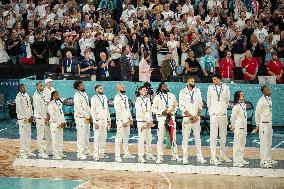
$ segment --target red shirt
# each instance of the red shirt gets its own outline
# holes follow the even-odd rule
[[[223,79],[224,78],[233,78],[233,76],[234,62],[231,58],[228,60],[225,58],[223,58],[219,63],[219,71]]]
[[[255,75],[253,74],[257,73],[258,69],[258,64],[256,59],[254,58],[249,58],[251,59],[246,58],[242,60],[241,67],[242,69],[246,69],[246,73],[247,72],[252,75]],[[245,81],[250,80],[250,77],[245,74],[244,75],[244,79]]]
[[[270,60],[266,66],[267,67],[267,71],[271,71],[272,72],[276,75],[280,75],[281,71],[283,70],[282,63],[278,60],[275,61],[271,60]],[[277,79],[277,83],[281,83],[283,82],[282,80],[282,76],[278,81]]]

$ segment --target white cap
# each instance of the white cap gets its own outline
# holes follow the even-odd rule
[[[45,80],[45,84],[46,84],[53,81],[52,79],[48,78]]]

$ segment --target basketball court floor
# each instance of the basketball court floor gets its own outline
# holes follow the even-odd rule
[[[242,168],[233,168],[231,164],[223,164],[219,166],[212,166],[209,164],[202,165],[196,163],[194,140],[191,136],[189,151],[190,157],[188,166],[184,166],[181,162],[171,162],[167,156],[163,165],[158,165],[151,161],[144,165],[136,163],[136,159],[125,160],[122,164],[113,163],[114,144],[115,132],[108,132],[107,149],[106,153],[110,154],[110,159],[106,159],[99,162],[94,162],[91,157],[83,161],[76,160],[76,131],[66,129],[64,135],[64,151],[67,156],[65,160],[54,160],[50,159],[46,160],[30,158],[26,160],[17,159],[19,153],[18,130],[15,120],[2,120],[0,123],[0,188],[7,189],[71,189],[75,188],[86,189],[146,189],[180,189],[184,188],[189,189],[206,189],[210,188],[225,189],[234,189],[251,188],[264,189],[275,188],[284,189],[284,133],[283,129],[275,129],[273,136],[273,146],[272,153],[273,159],[278,160],[279,163],[271,169],[261,169],[259,166],[259,139],[257,134],[248,135],[245,153],[245,157],[251,164]],[[204,157],[208,162],[210,155],[209,142],[210,142],[208,133],[202,133],[202,149]],[[137,155],[137,131],[132,131],[130,138],[130,152]],[[228,156],[232,158],[232,150],[233,134],[229,133],[227,138]],[[181,145],[181,134],[177,134],[178,152],[180,156],[182,154]],[[33,129],[32,136],[32,149],[36,152],[35,129]],[[156,154],[156,134],[153,130],[153,153]],[[170,155],[170,150],[165,148],[165,154]],[[93,138],[91,134],[90,141],[92,142]]]

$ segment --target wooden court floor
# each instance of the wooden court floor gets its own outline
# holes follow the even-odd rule
[[[29,167],[13,167],[12,165],[19,152],[19,142],[16,140],[12,140],[0,139],[0,176],[5,177],[43,178],[56,179],[76,180],[81,179],[86,182],[78,188],[83,189],[162,189],[216,189],[284,189],[284,178],[245,177],[237,176],[204,175],[190,174],[164,173],[141,172],[119,171],[94,170],[72,169],[47,168]],[[245,158],[250,159],[255,159],[259,157],[259,151],[256,149],[247,149],[245,152]],[[284,148],[279,148],[281,149],[274,150],[272,155],[275,160],[284,160]],[[73,142],[64,142],[64,151],[76,151],[76,144]],[[208,147],[203,147],[203,152],[204,156],[210,157],[210,151]],[[114,151],[114,145],[109,143],[107,149],[107,153],[110,153]],[[133,153],[137,153],[137,145],[131,145],[129,150]],[[228,156],[232,157],[232,149],[228,147]],[[31,143],[34,150],[36,146],[35,140]],[[189,152],[191,156],[195,153],[193,148]],[[169,154],[170,150],[165,150],[165,154]],[[154,144],[153,151],[156,152],[156,148]],[[179,154],[181,154],[181,147],[179,146]]]

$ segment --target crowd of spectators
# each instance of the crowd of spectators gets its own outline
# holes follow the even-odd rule
[[[139,74],[139,81],[150,81],[152,72],[155,68],[160,70],[161,80],[176,81],[193,74],[199,80],[210,76],[216,72],[220,73],[223,78],[233,79],[237,69],[243,71],[243,79],[251,83],[257,82],[257,78],[259,70],[265,70],[267,75],[276,76],[277,83],[282,83],[284,55],[284,39],[283,22],[284,8],[282,0],[147,0],[69,0],[1,0],[0,5],[0,63],[17,64],[59,64],[62,73],[75,74],[81,77],[89,76],[93,80],[124,80],[131,81],[134,74]]]

